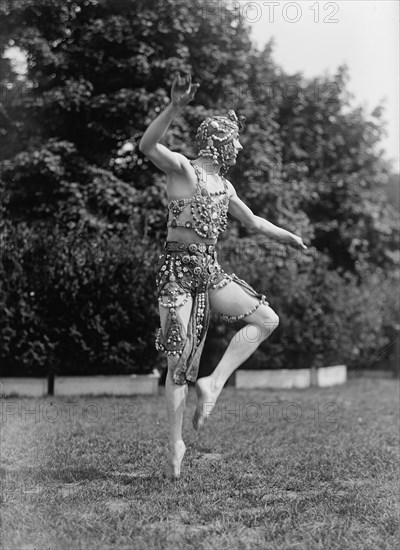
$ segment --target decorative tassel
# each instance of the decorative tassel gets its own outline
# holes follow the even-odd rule
[[[165,349],[175,355],[175,353],[178,354],[182,351],[186,337],[186,331],[181,319],[175,308],[171,307],[167,316],[165,332],[164,339],[164,345]]]

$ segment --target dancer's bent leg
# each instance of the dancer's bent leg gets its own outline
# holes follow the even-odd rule
[[[167,463],[165,471],[166,475],[171,478],[178,478],[180,474],[180,469],[186,448],[182,438],[182,428],[184,411],[188,392],[188,384],[180,385],[174,383],[172,377],[176,363],[180,357],[171,355],[167,356],[168,368],[165,384],[165,392],[167,412],[169,427],[169,437],[168,444]],[[187,327],[190,316],[193,301],[191,298],[179,308],[179,314],[185,328]],[[164,331],[167,314],[167,309],[163,306],[159,304],[159,309],[161,326]]]
[[[193,426],[196,430],[201,428],[207,418],[211,413],[220,393],[230,375],[245,361],[250,357],[263,341],[269,337],[279,324],[279,318],[272,308],[265,304],[260,304],[258,308],[251,314],[242,319],[247,324],[235,334],[224,354],[211,375],[200,379],[196,383],[196,392],[199,399],[193,421]],[[238,316],[249,310],[259,301],[247,293],[234,281],[222,288],[209,291],[211,308],[225,315]]]

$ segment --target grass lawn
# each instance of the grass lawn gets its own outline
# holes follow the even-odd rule
[[[164,446],[167,439],[167,423],[163,387],[159,396],[123,398],[104,397],[82,398],[20,398],[6,397],[1,399],[1,514],[2,526],[0,546],[3,550],[112,549],[274,549],[278,550],[303,549],[395,549],[399,543],[399,390],[396,380],[354,378],[344,386],[301,390],[236,390],[230,387],[224,389],[218,407],[200,435],[192,430],[191,421],[195,406],[195,388],[190,387],[185,420],[185,441],[188,449],[183,463],[181,480],[173,482],[163,478]]]

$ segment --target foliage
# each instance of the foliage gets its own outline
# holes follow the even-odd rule
[[[282,245],[246,240],[228,239],[220,250],[221,262],[228,272],[233,271],[241,278],[251,281],[255,288],[265,294],[270,305],[279,315],[280,323],[269,339],[262,343],[255,356],[247,361],[242,368],[298,368],[331,364],[345,364],[352,368],[357,368],[363,364],[373,365],[379,358],[376,353],[388,344],[388,335],[385,328],[395,321],[399,304],[394,291],[399,284],[398,277],[385,284],[385,274],[379,270],[369,273],[360,286],[357,275],[347,272],[343,277],[335,270],[329,269],[330,260],[328,256],[315,251],[299,252],[295,250],[288,251]],[[216,320],[210,336],[216,333],[227,341],[233,336],[234,330]]]
[[[3,374],[24,374],[44,375],[48,372],[61,372],[70,374],[152,372],[157,356],[153,343],[157,321],[155,281],[148,276],[157,257],[158,244],[148,238],[138,241],[129,234],[111,237],[105,232],[94,232],[87,228],[79,228],[73,233],[60,226],[37,228],[34,233],[22,222],[16,225],[5,223],[2,233],[2,256],[0,266],[0,338],[1,342],[0,359]]]
[[[6,56],[2,55],[0,84],[4,92],[0,115],[2,178],[0,184],[1,212],[8,222],[1,227],[3,270],[10,282],[2,284],[2,334],[5,357],[27,368],[61,367],[63,356],[68,366],[114,364],[126,369],[130,360],[146,368],[154,358],[152,337],[157,325],[153,282],[156,247],[166,236],[165,178],[137,148],[143,131],[169,102],[169,90],[175,71],[191,71],[200,88],[195,101],[175,120],[163,141],[172,149],[194,158],[196,128],[206,115],[234,109],[246,116],[246,128],[242,138],[244,149],[229,177],[241,197],[257,215],[302,236],[310,251],[292,259],[290,250],[275,245],[273,261],[263,256],[252,269],[239,258],[231,264],[254,286],[275,297],[274,306],[282,320],[281,327],[262,348],[268,351],[268,364],[293,366],[299,356],[310,362],[329,361],[331,353],[350,363],[356,356],[365,357],[385,340],[383,326],[397,327],[397,316],[387,299],[376,311],[377,288],[391,287],[398,278],[398,212],[387,202],[386,185],[391,171],[379,147],[384,128],[382,105],[370,113],[351,104],[346,67],[339,67],[336,74],[308,80],[300,74],[288,75],[274,63],[272,41],[261,52],[254,48],[236,2],[218,8],[200,0],[66,0],[22,0],[17,3],[6,0],[0,6],[3,17],[0,47],[3,54],[13,45],[27,55],[27,74],[19,76]],[[229,231],[222,237],[221,246],[246,246],[250,233],[232,219]],[[137,250],[130,256],[128,242],[144,242],[149,252],[146,262]],[[60,306],[67,295],[72,310],[67,315],[50,308],[47,296]],[[104,255],[101,267],[91,253],[93,242]],[[154,308],[144,320],[141,313],[126,308]],[[331,326],[341,326],[335,345],[329,330]],[[81,314],[88,327],[73,328]],[[309,336],[310,327],[319,325],[322,334]],[[33,302],[30,296],[32,282],[38,285]],[[72,258],[82,253],[82,265],[77,266]],[[117,331],[110,318],[118,317]],[[266,240],[256,236],[257,247]]]

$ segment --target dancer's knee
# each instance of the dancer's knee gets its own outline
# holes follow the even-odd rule
[[[167,359],[167,375],[168,375],[172,378],[173,375],[175,371],[177,363],[179,360],[179,356],[169,356]]]
[[[185,385],[187,387],[188,383],[185,379],[183,382],[185,383],[181,384],[178,384],[174,379],[174,375],[176,368],[178,360],[179,362],[179,357],[171,356],[168,357],[167,375],[166,375],[169,380],[171,384],[173,384],[177,386]]]
[[[264,340],[269,337],[274,330],[278,327],[280,321],[279,317],[273,309],[268,306],[260,306],[259,311],[258,327],[259,327],[261,339]]]

